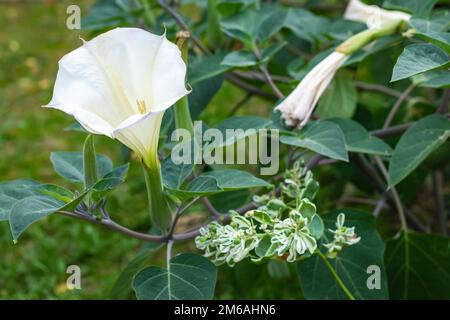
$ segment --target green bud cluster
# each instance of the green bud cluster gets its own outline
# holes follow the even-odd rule
[[[281,194],[277,197],[272,193],[257,196],[253,199],[259,208],[247,212],[242,216],[232,210],[230,224],[224,225],[214,221],[208,227],[200,229],[200,234],[195,240],[197,247],[205,252],[205,256],[210,258],[218,265],[226,263],[231,266],[246,258],[251,258],[255,263],[268,259],[280,259],[292,262],[309,257],[315,253],[322,237],[324,232],[324,225],[313,201],[319,187],[318,181],[314,180],[312,172],[308,170],[302,162],[296,162],[292,169],[286,171],[279,188]],[[322,243],[328,251],[327,256],[334,258],[344,246],[353,244],[359,241],[354,232],[354,227],[349,228],[344,226],[345,216],[340,214],[336,223],[337,230],[330,230],[334,235],[334,240],[330,243]]]

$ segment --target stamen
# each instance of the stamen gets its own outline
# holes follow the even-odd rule
[[[145,101],[143,100],[137,100],[138,109],[140,114],[145,114],[147,112],[146,107]]]

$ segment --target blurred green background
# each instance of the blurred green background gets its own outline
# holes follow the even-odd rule
[[[85,137],[84,133],[63,130],[74,122],[71,118],[61,112],[51,109],[42,109],[41,106],[49,102],[57,70],[57,62],[62,56],[80,45],[80,36],[90,38],[77,30],[67,30],[66,25],[66,8],[75,1],[31,1],[0,1],[0,177],[0,181],[27,178],[74,188],[54,173],[49,158],[51,151],[80,151]],[[61,216],[54,215],[35,223],[14,246],[7,222],[0,223],[0,299],[107,299],[110,291],[121,271],[136,255],[142,243],[108,231],[101,227]],[[286,265],[275,262],[262,267],[244,261],[233,269],[220,268],[215,298],[284,298],[299,299],[301,291],[294,272],[290,271]],[[133,163],[128,180],[110,197],[109,206],[114,219],[131,228],[145,232],[149,227],[146,206],[145,186],[139,165]],[[241,100],[246,95],[241,90],[225,84],[202,116],[207,122],[215,123],[229,112],[225,105]],[[79,265],[82,273],[81,290],[66,290],[66,268],[70,265]],[[99,136],[96,141],[98,151],[118,161],[120,149],[118,143]],[[257,98],[252,98],[246,112],[256,114],[265,113],[272,106]],[[197,206],[180,225],[186,229],[198,218],[201,208]],[[164,265],[165,250],[160,250],[148,263]],[[195,250],[193,241],[175,246],[175,252]],[[87,13],[93,1],[76,1],[81,8],[81,15]],[[274,279],[267,282],[269,276]]]

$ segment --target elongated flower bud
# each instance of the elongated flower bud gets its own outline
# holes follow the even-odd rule
[[[369,6],[364,4],[358,0],[351,0],[344,16],[347,19],[361,21],[367,23],[369,29],[356,34],[345,41],[333,52],[313,68],[303,79],[290,95],[275,108],[281,112],[281,115],[287,125],[298,127],[303,127],[308,121],[318,101],[323,93],[334,77],[335,73],[345,62],[349,56],[370,42],[380,37],[389,35],[394,33],[402,21],[409,20],[410,15],[397,11],[390,11],[382,9],[376,6]]]
[[[332,53],[318,64],[311,70],[294,90],[283,102],[276,107],[276,109],[281,111],[282,117],[287,125],[301,127],[307,123],[319,99],[333,78],[336,72],[346,60],[349,57],[345,54],[336,51]]]
[[[344,18],[350,20],[359,21],[367,24],[368,28],[377,28],[387,23],[399,20],[408,21],[412,17],[408,14],[400,11],[396,11],[386,10],[379,7],[375,5],[367,5],[358,0],[351,0],[348,5],[344,14]]]

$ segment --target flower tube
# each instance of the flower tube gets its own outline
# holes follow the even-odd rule
[[[344,14],[344,18],[350,20],[359,21],[367,24],[368,28],[377,28],[387,23],[400,20],[405,21],[409,21],[411,15],[400,11],[396,11],[386,10],[379,7],[375,5],[367,5],[358,0],[350,0],[348,5]]]
[[[319,99],[333,78],[336,72],[339,68],[345,62],[348,57],[347,55],[336,51],[334,51],[313,68],[302,80],[295,90],[275,108],[281,112],[282,117],[287,125],[302,127],[307,123]]]

